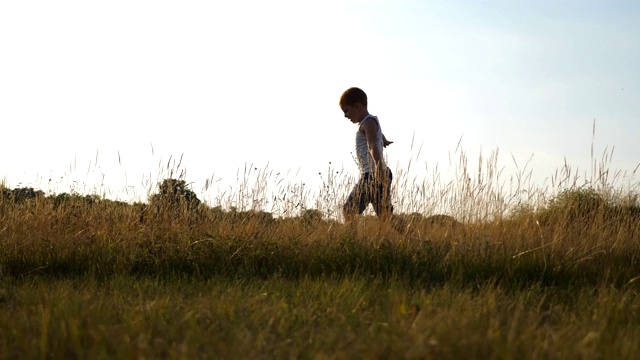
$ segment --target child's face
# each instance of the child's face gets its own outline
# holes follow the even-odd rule
[[[364,116],[366,116],[366,110],[362,104],[357,103],[353,105],[342,105],[341,108],[344,113],[344,116],[349,119],[353,123],[357,123],[361,121]]]

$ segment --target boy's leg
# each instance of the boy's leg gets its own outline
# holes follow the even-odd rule
[[[350,223],[354,220],[356,215],[361,214],[365,210],[367,205],[368,205],[366,193],[367,193],[368,176],[363,176],[354,187],[347,199],[343,207],[343,214],[346,223]]]
[[[381,220],[386,221],[390,220],[393,214],[393,207],[391,199],[391,184],[393,179],[391,170],[387,169],[388,174],[386,179],[382,181],[372,185],[370,190],[372,194],[371,198],[371,202],[373,203],[376,214]]]
[[[389,222],[393,229],[404,236],[409,235],[416,236],[414,229],[412,229],[410,224],[402,218],[393,215],[393,208],[391,196],[391,187],[393,179],[393,175],[390,169],[388,169],[388,176],[386,184],[378,184],[377,195],[375,199],[374,206],[376,210],[376,213],[381,220]]]

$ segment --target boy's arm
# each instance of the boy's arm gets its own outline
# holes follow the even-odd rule
[[[370,121],[365,121],[362,127],[365,134],[369,151],[373,157],[375,170],[374,173],[374,177],[378,178],[382,178],[382,170],[380,166],[379,166],[382,162],[382,148],[381,150],[378,144],[377,137],[378,126],[376,122],[372,120],[368,120]],[[384,137],[383,140],[384,143]]]

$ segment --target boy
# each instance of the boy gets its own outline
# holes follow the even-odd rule
[[[356,215],[360,214],[365,210],[369,203],[373,204],[377,216],[385,221],[390,219],[393,211],[390,196],[392,173],[385,163],[383,156],[383,148],[394,142],[386,140],[382,132],[378,118],[368,113],[367,106],[367,97],[364,91],[355,87],[347,89],[342,95],[339,104],[345,116],[353,123],[358,125],[355,142],[357,159],[360,172],[360,179],[350,194],[343,208],[343,215],[347,223],[353,221]]]

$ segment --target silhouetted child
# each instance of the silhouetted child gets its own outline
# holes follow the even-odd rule
[[[384,221],[389,220],[393,213],[393,207],[390,196],[393,174],[386,164],[383,155],[383,149],[393,142],[387,140],[382,132],[379,120],[368,112],[367,96],[364,91],[355,87],[347,89],[342,95],[339,104],[346,118],[358,126],[355,139],[356,155],[360,174],[360,178],[348,197],[343,208],[343,214],[346,222],[351,223],[357,214],[362,214],[368,205],[372,204],[377,216]]]

